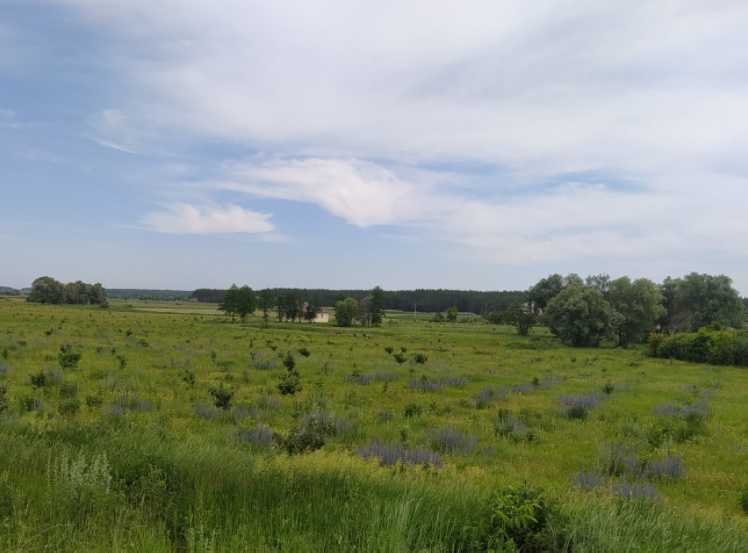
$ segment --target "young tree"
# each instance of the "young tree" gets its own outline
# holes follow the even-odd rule
[[[609,282],[607,288],[607,297],[612,307],[621,316],[616,329],[618,336],[619,345],[626,347],[631,344],[642,342],[654,328],[658,320],[665,312],[662,293],[656,284],[646,279],[639,279],[633,282],[627,276]]]
[[[537,315],[532,311],[527,303],[523,302],[517,302],[508,308],[504,315],[505,322],[516,327],[518,334],[522,336],[527,336],[534,325],[537,324]]]
[[[455,322],[457,321],[459,312],[457,307],[456,306],[452,306],[447,309],[446,315],[446,319],[450,322]]]
[[[377,286],[372,290],[369,306],[370,314],[370,321],[372,325],[377,326],[382,324],[384,313],[384,292],[381,287]]]
[[[310,322],[314,321],[321,310],[321,308],[316,300],[317,299],[311,299],[303,305],[303,317],[305,321]]]
[[[352,326],[353,322],[359,317],[359,305],[356,299],[349,297],[335,303],[335,317],[337,326],[347,327]]]
[[[565,343],[576,347],[589,346],[597,346],[605,338],[611,335],[617,323],[617,315],[598,289],[586,287],[579,284],[574,284],[565,288],[548,303],[545,313],[545,318],[551,330]]]

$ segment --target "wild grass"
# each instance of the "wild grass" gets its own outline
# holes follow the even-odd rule
[[[559,510],[549,527],[554,551],[599,552],[743,551],[748,535],[743,474],[748,458],[745,370],[648,358],[642,350],[569,350],[540,328],[527,338],[515,336],[512,329],[477,323],[438,324],[393,317],[377,329],[340,329],[323,325],[231,323],[210,314],[41,306],[8,301],[0,309],[0,386],[0,551],[233,551],[485,552],[490,535],[506,531],[494,523],[495,494],[524,483],[541,490]],[[282,396],[277,385],[289,371],[281,362],[290,351],[301,388]],[[77,355],[75,366],[60,367],[61,346],[69,344],[65,354]],[[210,389],[232,392],[225,410]],[[600,452],[600,444],[621,444],[615,456]],[[584,409],[583,421],[567,415],[572,406]],[[45,374],[44,386],[34,386],[31,375]]]

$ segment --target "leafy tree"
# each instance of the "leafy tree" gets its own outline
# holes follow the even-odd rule
[[[61,304],[64,299],[64,288],[63,284],[51,277],[44,276],[36,279],[32,284],[32,289],[27,301],[30,302],[46,304]]]
[[[446,313],[446,317],[449,322],[455,322],[457,321],[459,312],[457,307],[456,306],[452,306],[448,308]]]
[[[533,311],[541,313],[545,310],[550,301],[562,291],[564,287],[564,278],[559,274],[554,274],[542,279],[535,285],[531,288],[528,294],[528,301]]]
[[[519,335],[524,336],[528,336],[531,329],[537,322],[538,316],[532,311],[527,303],[521,302],[517,302],[511,306],[506,312],[504,317],[504,321],[515,326]]]
[[[293,322],[302,317],[303,313],[303,303],[301,297],[295,293],[288,293],[279,297],[278,304],[278,314],[279,320],[288,320]]]
[[[254,313],[256,309],[257,303],[256,297],[254,291],[249,287],[245,285],[235,292],[235,305],[236,313],[241,317],[242,321],[246,319],[247,315]]]
[[[317,303],[315,299],[312,299],[304,304],[303,311],[303,317],[305,321],[309,322],[314,321],[321,310],[321,306]]]
[[[598,289],[586,287],[576,283],[565,288],[548,303],[545,313],[545,318],[551,330],[555,334],[565,343],[576,347],[589,346],[597,346],[605,338],[611,335],[618,320],[617,315]]]
[[[663,285],[663,293],[667,312],[663,320],[666,330],[674,331],[689,330],[695,331],[702,327],[714,324],[738,328],[742,326],[744,317],[744,305],[739,295],[732,285],[732,281],[729,277],[722,275],[715,276],[706,274],[692,273],[680,279],[667,279]]]
[[[276,303],[276,299],[271,289],[265,289],[260,292],[258,300],[258,306],[262,312],[262,317],[265,324],[267,326],[269,318],[269,314],[270,310],[274,307]]]
[[[654,328],[658,320],[665,312],[662,293],[656,284],[646,279],[639,279],[633,282],[627,276],[609,282],[607,288],[607,297],[613,309],[620,315],[617,330],[619,345],[626,347],[633,343],[641,343]]]
[[[226,291],[222,304],[218,308],[226,313],[226,314],[231,316],[232,322],[238,312],[239,304],[239,290],[235,283],[233,284],[230,289]]]
[[[586,278],[585,282],[585,286],[598,289],[606,297],[610,288],[611,283],[611,279],[609,275],[605,274],[601,274],[597,275],[591,275]]]
[[[375,326],[381,325],[383,321],[384,311],[384,303],[385,301],[384,292],[381,287],[377,286],[372,291],[371,297],[369,305],[370,319],[371,324]]]
[[[355,299],[350,297],[335,303],[335,313],[336,325],[344,327],[350,327],[359,315],[359,302]]]

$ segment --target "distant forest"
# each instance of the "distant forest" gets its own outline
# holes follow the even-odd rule
[[[384,308],[395,310],[429,312],[442,312],[455,305],[460,312],[470,312],[478,314],[501,311],[525,296],[525,291],[469,291],[434,289],[418,289],[416,290],[384,291]],[[286,288],[271,288],[271,294],[276,297],[292,294],[321,306],[333,306],[339,300],[350,297],[360,300],[370,295],[372,290],[341,290]],[[191,296],[199,302],[222,303],[226,290],[208,289],[198,289]]]
[[[165,290],[139,289],[107,289],[107,294],[110,299],[131,299],[154,300],[190,300],[193,295],[193,291]]]

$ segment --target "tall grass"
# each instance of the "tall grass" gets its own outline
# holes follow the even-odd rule
[[[57,551],[298,552],[340,551],[383,552],[481,552],[491,490],[414,468],[407,477],[352,457],[337,457],[322,453],[295,458],[252,457],[239,448],[217,446],[194,439],[178,441],[165,440],[156,427],[123,428],[69,425],[40,433],[23,424],[5,420],[0,429],[0,447],[5,454],[0,459],[0,549],[9,552]],[[560,505],[565,514],[563,532],[574,540],[557,550],[580,552],[744,552],[748,532],[734,524],[700,521],[674,516],[660,506],[637,502],[608,503],[588,498]]]

